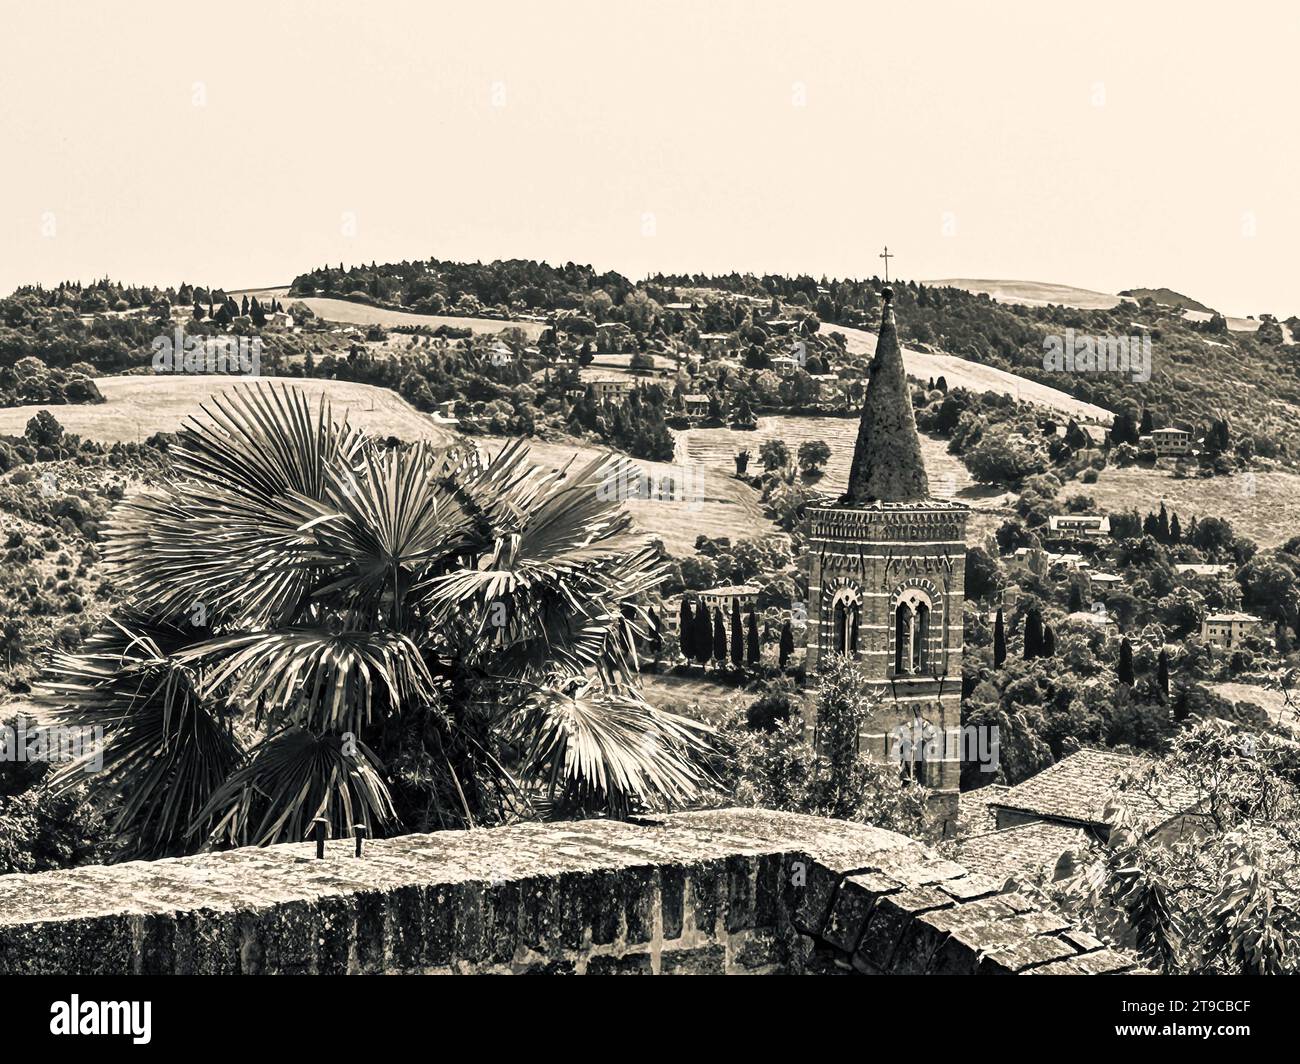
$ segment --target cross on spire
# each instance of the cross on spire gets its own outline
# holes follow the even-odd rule
[[[885,260],[884,271],[885,269],[884,279],[887,284],[889,280],[888,273],[888,260],[895,256],[888,252],[887,246],[885,246],[882,254],[877,256]]]

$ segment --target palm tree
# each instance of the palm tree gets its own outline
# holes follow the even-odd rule
[[[684,804],[709,781],[701,766],[705,728],[645,704],[632,684],[643,608],[633,604],[663,578],[660,561],[630,533],[627,515],[600,487],[623,460],[611,455],[576,470],[545,471],[532,466],[517,440],[489,459],[472,448],[384,447],[288,387],[258,386],[224,393],[186,426],[174,451],[176,480],[123,503],[111,518],[105,541],[126,603],[79,653],[54,656],[41,695],[66,723],[104,727],[103,770],[90,777],[93,796],[112,810],[125,855],[154,856],[218,845],[264,844],[302,838],[313,817],[326,816],[337,835],[365,823],[375,835],[597,809],[621,816],[640,806]],[[63,774],[68,784],[86,778],[74,763]]]

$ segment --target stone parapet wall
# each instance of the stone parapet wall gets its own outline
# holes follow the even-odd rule
[[[0,974],[474,973],[637,974],[860,972],[1124,971],[1133,964],[1016,894],[997,894],[997,886],[902,836],[863,825],[761,810],[726,810],[676,814],[638,823],[592,820],[408,836],[370,842],[359,860],[349,840],[330,842],[321,861],[309,843],[0,878]]]

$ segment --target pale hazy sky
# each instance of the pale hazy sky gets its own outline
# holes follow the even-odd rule
[[[0,0],[0,291],[22,282],[103,276],[141,283],[210,283],[232,288],[277,284],[316,264],[416,258],[574,260],[640,277],[649,271],[743,270],[862,276],[878,273],[880,245],[888,242],[901,277],[1033,279],[1102,289],[1166,284],[1232,313],[1300,313],[1300,7],[1297,3],[859,3],[806,0],[392,3],[375,0],[193,4]]]

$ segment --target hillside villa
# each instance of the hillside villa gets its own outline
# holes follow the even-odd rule
[[[751,585],[736,585],[732,586],[722,586],[699,593],[699,600],[711,611],[715,608],[720,609],[725,617],[729,617],[733,601],[738,602],[742,614],[757,607],[758,587]]]
[[[1153,430],[1149,435],[1140,437],[1139,442],[1150,440],[1154,447],[1157,457],[1179,457],[1188,456],[1193,453],[1193,441],[1191,431],[1174,428],[1162,428]]]
[[[630,392],[632,387],[632,382],[625,378],[607,378],[595,379],[585,382],[593,397],[598,402],[622,403]]]
[[[686,411],[687,417],[696,420],[705,418],[709,415],[710,405],[709,395],[694,393],[682,396]]]
[[[1079,536],[1089,538],[1100,538],[1111,535],[1109,516],[1101,515],[1069,514],[1050,516],[1048,520],[1049,533],[1066,536]]]
[[[1253,636],[1262,637],[1267,635],[1267,624],[1257,616],[1240,612],[1224,612],[1207,615],[1202,624],[1201,637],[1205,642],[1224,649],[1232,649],[1241,645],[1246,638]]]

